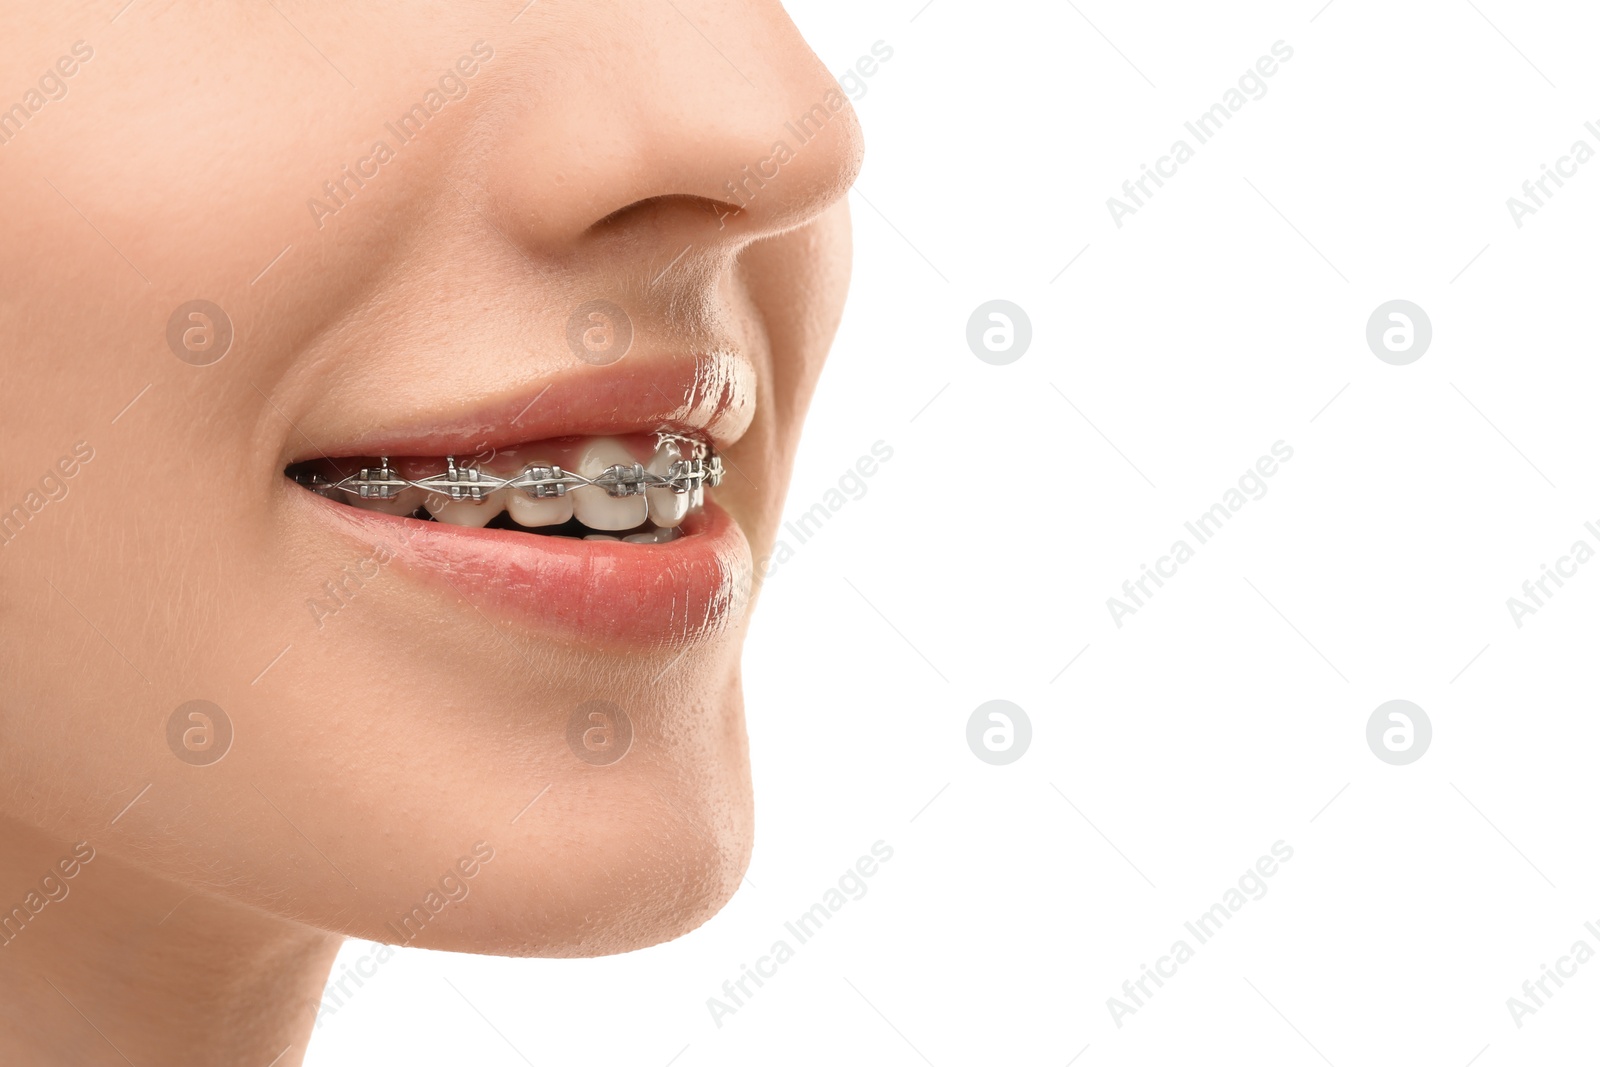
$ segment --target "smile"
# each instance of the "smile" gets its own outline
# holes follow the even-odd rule
[[[709,446],[680,435],[661,433],[641,461],[638,443],[615,437],[558,440],[497,450],[481,465],[449,455],[442,458],[324,460],[291,465],[285,472],[295,482],[330,500],[363,509],[461,527],[513,530],[529,534],[642,544],[665,544],[682,536],[680,522],[704,505],[704,489],[721,483],[722,462]]]
[[[637,351],[623,364],[576,368],[491,399],[450,402],[431,395],[371,406],[364,394],[348,397],[333,420],[300,437],[311,448],[279,453],[279,496],[290,528],[304,531],[303,549],[328,562],[384,552],[396,612],[426,612],[568,644],[674,648],[730,630],[747,615],[754,577],[751,545],[742,526],[715,497],[732,489],[723,478],[724,459],[755,417],[755,367],[742,353],[720,347],[704,353]],[[432,606],[418,605],[407,588],[423,594]]]
[[[722,462],[709,444],[674,433],[555,438],[496,450],[485,458],[372,456],[296,462],[286,469],[287,503],[309,527],[325,527],[353,551],[380,552],[397,573],[443,599],[505,625],[611,645],[676,648],[723,632],[746,613],[750,601],[753,570],[750,546],[739,524],[706,493],[722,479]]]

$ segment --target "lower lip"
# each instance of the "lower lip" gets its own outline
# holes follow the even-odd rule
[[[600,641],[679,646],[719,632],[742,615],[748,603],[753,567],[747,538],[725,510],[710,501],[678,525],[683,535],[665,544],[642,545],[617,541],[592,541],[503,530],[470,528],[388,515],[334,502],[295,485],[288,489],[310,516],[370,549],[389,548],[393,565],[476,607],[532,627]]]

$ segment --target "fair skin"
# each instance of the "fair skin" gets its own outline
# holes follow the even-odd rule
[[[754,824],[738,659],[805,413],[843,305],[850,260],[846,192],[863,155],[854,113],[774,0],[456,0],[176,4],[50,3],[0,21],[0,108],[22,105],[0,128],[0,335],[6,339],[0,437],[0,1063],[300,1064],[334,955],[344,937],[504,955],[578,956],[627,951],[682,935],[713,915],[741,883]],[[725,463],[724,478],[662,543],[586,540],[508,523],[489,529],[361,508],[284,476],[322,462],[344,474],[393,454],[409,478],[439,473],[447,456],[540,458],[576,471],[602,436],[649,462],[658,431]],[[218,320],[174,313],[196,299],[222,310],[233,338],[211,362]],[[583,748],[621,725],[632,741],[600,759]],[[607,347],[618,327],[632,332],[625,353]]]

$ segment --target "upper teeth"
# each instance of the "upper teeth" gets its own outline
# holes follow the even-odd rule
[[[403,479],[384,456],[377,467],[362,468],[359,472],[333,483],[314,474],[295,479],[324,495],[364,508],[401,516],[424,506],[435,519],[449,524],[482,527],[505,509],[513,520],[522,526],[554,526],[575,518],[595,530],[626,530],[642,525],[648,517],[659,527],[674,527],[692,508],[703,504],[703,485],[718,485],[723,471],[718,456],[685,459],[678,441],[664,439],[646,465],[638,462],[622,441],[604,436],[590,441],[577,460],[575,472],[536,458],[506,477],[446,458],[446,471],[422,479]],[[585,491],[569,497],[570,489],[605,489],[604,493]]]
[[[573,509],[575,518],[589,528],[597,530],[626,530],[641,525],[647,517],[648,507],[641,480],[633,476],[643,474],[643,468],[634,464],[633,458],[623,443],[613,438],[601,438],[593,441],[585,448],[577,462],[577,475],[592,480],[612,471],[627,478],[616,478],[605,493],[587,492],[575,494]]]
[[[691,494],[678,492],[675,488],[651,486],[645,490],[649,514],[657,526],[668,527],[674,526],[683,519],[691,506]],[[647,469],[651,474],[666,475],[674,464],[682,461],[682,454],[676,442],[669,440],[659,446]],[[699,492],[693,494],[698,502]],[[716,479],[709,479],[714,486]]]
[[[508,492],[506,498],[506,508],[512,520],[523,526],[534,527],[559,525],[573,519],[575,497],[566,495],[564,486],[539,486],[534,489]],[[530,465],[541,467],[553,467],[548,461],[536,457]]]

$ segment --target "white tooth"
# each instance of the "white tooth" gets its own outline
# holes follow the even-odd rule
[[[657,543],[657,535],[653,532],[647,533],[639,533],[626,536],[622,540],[627,543],[646,544],[652,544]]]
[[[583,537],[584,541],[606,541],[615,542],[619,540],[617,537],[603,534],[590,534]]]
[[[335,497],[362,509],[398,516],[410,515],[423,503],[424,491],[413,488],[401,490],[395,498],[387,500],[372,498],[362,498],[351,494],[339,493]]]
[[[605,489],[598,487],[585,487],[572,490],[574,515],[583,524],[595,530],[626,530],[641,525],[647,517],[648,507],[646,495],[612,497]],[[576,473],[588,478],[597,477],[612,465],[632,466],[636,461],[623,443],[613,437],[595,438],[583,451],[577,463]]]
[[[499,490],[489,494],[481,503],[468,500],[456,501],[441,493],[427,493],[424,505],[432,516],[441,523],[476,528],[485,526],[504,509],[506,490]]]
[[[574,513],[574,498],[570,491],[566,496],[535,498],[520,489],[507,490],[507,510],[512,520],[523,526],[536,527],[559,525],[570,520]],[[525,466],[549,467],[553,464],[541,458],[528,461]],[[580,490],[584,492],[593,492],[597,490]]]
[[[669,488],[648,488],[646,494],[650,518],[660,527],[671,527],[683,519],[690,506],[690,493],[676,493]],[[660,445],[647,467],[648,472],[659,475],[666,475],[671,464],[683,458],[679,446],[676,441],[668,440]]]

